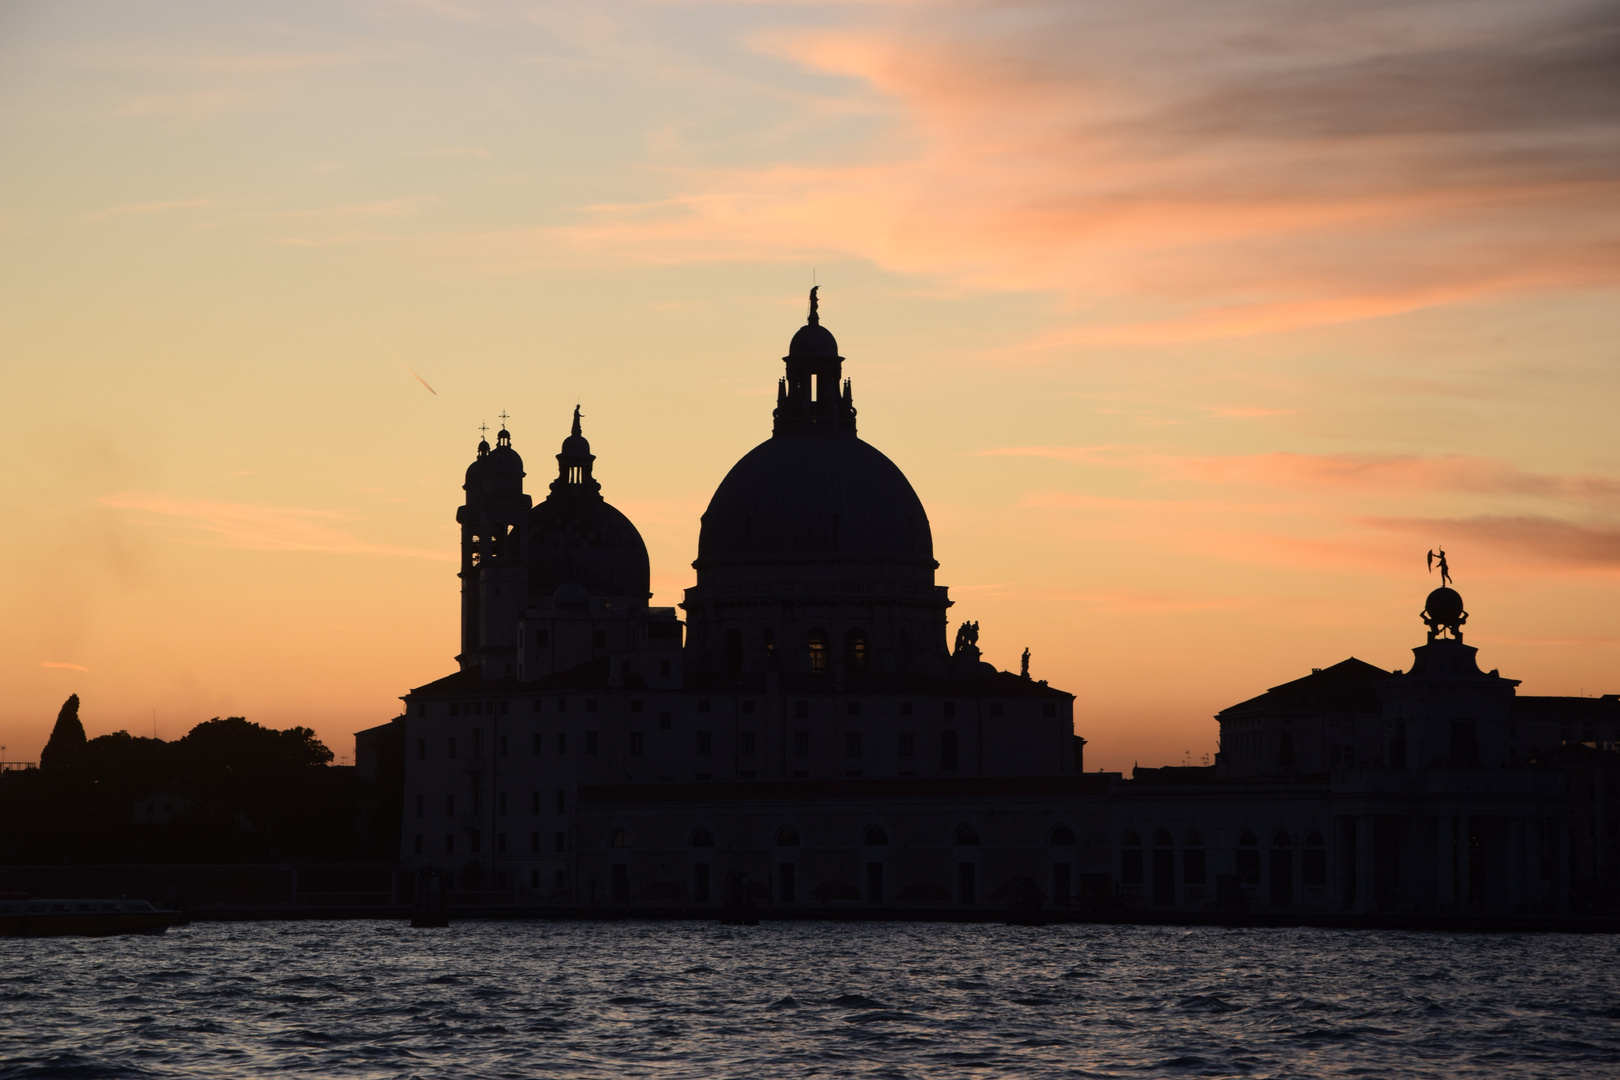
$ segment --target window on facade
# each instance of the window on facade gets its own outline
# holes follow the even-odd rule
[[[481,758],[483,755],[483,730],[476,728],[473,731],[473,758]]]
[[[998,718],[1003,716],[1003,704],[998,702],[989,704],[989,716]]]
[[[445,798],[445,817],[453,817],[455,813],[455,794],[447,794]]]
[[[899,733],[897,743],[897,751],[899,757],[910,758],[914,756],[914,735],[911,733]]]
[[[427,755],[426,748],[426,738],[418,739],[418,760],[426,760]]]
[[[949,771],[956,769],[958,764],[957,743],[957,734],[952,730],[948,730],[941,733],[940,740],[940,757],[941,769]]]
[[[806,731],[796,731],[794,734],[794,755],[800,757],[804,757],[809,755],[810,734]]]
[[[910,702],[901,702],[899,708],[899,715],[904,716],[909,716],[913,714],[913,704]]]
[[[827,632],[821,628],[813,628],[808,635],[808,646],[811,671],[817,674],[825,674],[829,669],[829,660],[828,653],[829,649]]]
[[[629,848],[632,846],[630,834],[624,829],[616,829],[611,832],[609,845],[611,848],[622,849]]]
[[[598,711],[598,703],[597,699],[586,699],[585,704],[585,711],[588,713],[594,713]]]
[[[753,700],[746,700],[741,703],[741,712],[745,715],[751,715],[755,712],[756,704]]]
[[[744,654],[742,634],[738,629],[730,629],[725,632],[723,644],[725,657],[726,670],[733,673],[742,671],[744,664]]]
[[[1076,842],[1075,834],[1069,827],[1060,825],[1053,830],[1050,840],[1052,846],[1074,846]]]
[[[693,847],[712,848],[715,846],[715,840],[713,834],[708,828],[700,827],[693,832],[691,843]]]
[[[942,716],[946,718],[954,718],[956,714],[956,702],[944,702],[942,705]]]
[[[642,713],[644,704],[642,700],[637,699],[630,702],[630,712],[633,714],[638,714]]]
[[[566,848],[565,834],[562,832],[556,832],[554,835],[554,852],[561,853],[565,852]]]
[[[414,836],[414,853],[419,854],[423,853],[423,849],[424,839],[421,833]]]
[[[415,798],[415,816],[419,818],[424,817],[424,803],[425,797],[421,794],[417,794]],[[152,804],[149,803],[147,808],[149,815],[152,811]]]
[[[1121,883],[1128,885],[1141,885],[1143,881],[1143,856],[1140,836],[1133,830],[1126,830],[1122,837],[1121,864]]]
[[[809,701],[795,701],[795,718],[807,718],[809,715]]]
[[[538,790],[531,793],[531,813],[538,816],[541,812],[541,794]]]
[[[556,798],[555,802],[556,808],[556,813],[561,814],[565,812],[565,792],[560,790],[556,792]]]
[[[860,628],[852,628],[845,634],[844,661],[847,671],[854,673],[863,673],[867,670],[868,642],[866,631]]]
[[[592,731],[585,732],[585,754],[590,755],[598,754],[598,732]]]
[[[643,732],[636,731],[629,734],[629,753],[633,756],[638,756],[643,754]]]
[[[1302,855],[1301,872],[1301,883],[1306,886],[1324,886],[1327,882],[1327,865],[1324,838],[1319,832],[1312,831],[1306,834],[1305,849]]]
[[[497,814],[504,817],[507,813],[507,795],[504,791],[497,795]]]
[[[549,647],[549,633],[547,629],[537,629],[535,632],[535,645],[539,648],[545,648]]]
[[[444,849],[446,855],[454,854],[455,848],[455,838],[454,834],[446,834],[444,839],[445,843]]]
[[[542,712],[542,699],[537,698],[532,700],[531,705],[531,711],[537,714]]]
[[[459,716],[459,703],[451,702],[449,705],[449,716]]]
[[[1283,732],[1279,735],[1278,750],[1278,762],[1280,766],[1291,766],[1295,764],[1295,758],[1293,736],[1291,732]]]
[[[980,836],[976,829],[967,823],[957,826],[954,836],[954,843],[959,846],[976,846],[980,844]]]
[[[533,754],[540,755],[543,751],[543,734],[538,732],[533,734]]]
[[[1167,847],[1173,845],[1173,840],[1170,833],[1166,830],[1156,830],[1154,837],[1154,846]]]
[[[847,714],[854,716],[861,715],[861,703],[853,701],[847,703]]]
[[[670,730],[672,723],[672,714],[668,712],[663,712],[659,714],[659,726],[661,730]]]
[[[711,732],[705,731],[696,732],[696,751],[699,756],[707,756],[711,754],[712,750],[712,736]]]
[[[776,834],[776,846],[791,847],[798,847],[800,843],[799,835],[791,826],[782,826]]]
[[[454,759],[457,757],[457,746],[455,738],[449,738],[447,742],[447,757]]]
[[[501,714],[508,714],[510,710],[510,701],[503,699],[500,703],[499,710]]]
[[[564,755],[566,752],[566,733],[558,733],[556,737],[556,751],[558,755]]]
[[[566,698],[558,698],[556,701],[556,711],[560,713],[562,712],[566,712],[568,702]]]
[[[699,700],[697,704],[698,714],[710,714],[712,707],[710,700]]]
[[[1057,707],[1055,703],[1043,703],[1042,708],[1042,714],[1043,718],[1055,718],[1057,715]]]
[[[739,734],[739,755],[747,757],[755,756],[756,751],[756,733],[752,732],[743,732]]]
[[[847,732],[845,739],[845,755],[852,758],[860,757],[862,752],[862,732]]]
[[[508,736],[502,734],[499,738],[499,756],[504,757],[508,756]]]
[[[607,646],[607,631],[604,629],[598,629],[593,632],[593,648],[598,649],[605,649]]]
[[[889,841],[886,831],[879,826],[874,825],[869,827],[864,831],[863,842],[866,846],[887,846]]]
[[[496,854],[506,854],[506,847],[507,835],[503,832],[497,834]]]
[[[536,854],[540,853],[541,847],[541,834],[534,831],[531,835],[531,844],[530,849],[532,854]]]
[[[659,674],[661,678],[667,678],[671,676],[671,666],[672,662],[668,659],[661,659],[659,662]]]

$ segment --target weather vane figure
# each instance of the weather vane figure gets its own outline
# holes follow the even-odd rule
[[[1438,551],[1430,550],[1427,554],[1429,572],[1433,572],[1437,563],[1441,576],[1443,586],[1451,586],[1452,580],[1446,554],[1442,546]]]

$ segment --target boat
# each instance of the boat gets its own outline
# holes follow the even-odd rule
[[[170,926],[185,922],[183,913],[157,909],[148,901],[136,899],[44,899],[25,897],[0,897],[0,937],[94,936],[98,937],[125,934],[163,934]]]

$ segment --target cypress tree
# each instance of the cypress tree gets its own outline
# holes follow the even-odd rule
[[[52,771],[70,767],[81,757],[87,741],[84,729],[79,717],[79,697],[74,694],[69,697],[60,710],[54,729],[41,754],[40,766],[42,771]]]

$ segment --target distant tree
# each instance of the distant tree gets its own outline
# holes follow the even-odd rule
[[[71,767],[79,761],[82,756],[87,741],[85,731],[79,716],[80,699],[73,693],[61,708],[51,735],[41,754],[40,768],[44,771],[57,771]]]

